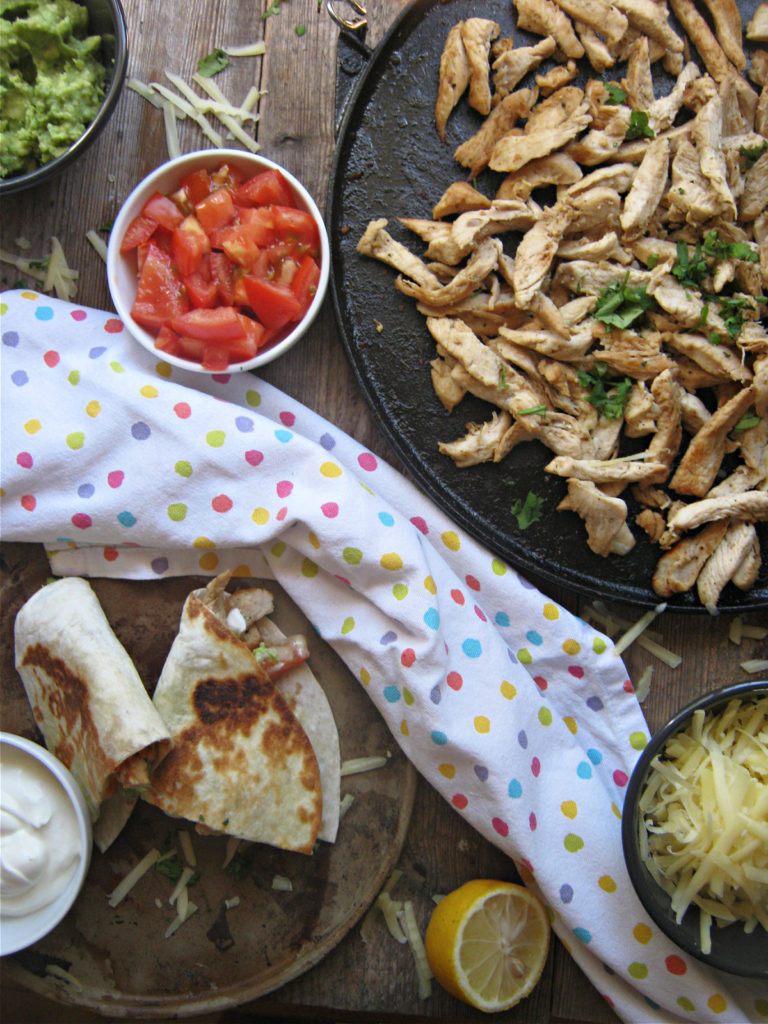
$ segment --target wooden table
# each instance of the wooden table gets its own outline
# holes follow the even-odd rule
[[[232,101],[242,100],[253,83],[265,90],[256,132],[263,154],[283,164],[305,183],[322,208],[325,200],[334,145],[337,27],[320,0],[283,0],[268,17],[261,16],[267,0],[193,0],[123,0],[129,28],[129,73],[146,82],[163,80],[164,71],[176,72],[189,82],[199,59],[216,47],[266,40],[264,58],[236,58],[215,81]],[[111,310],[103,264],[84,234],[111,223],[121,203],[138,180],[167,156],[161,113],[127,88],[104,134],[84,158],[52,183],[2,201],[3,248],[14,250],[17,238],[28,239],[32,255],[50,251],[50,235],[59,237],[71,265],[80,269],[77,302]],[[431,998],[419,1001],[414,966],[408,949],[394,942],[379,922],[371,942],[363,943],[358,925],[322,963],[278,991],[239,1010],[197,1019],[224,1024],[238,1020],[477,1021],[488,1019],[453,999],[434,984]],[[746,676],[739,663],[766,649],[754,639],[737,645],[729,640],[730,618],[665,614],[654,624],[664,644],[683,656],[680,666],[672,670],[635,643],[624,656],[631,679],[637,681],[646,665],[653,664],[653,682],[645,707],[650,729],[657,727],[678,707],[701,690]],[[448,890],[475,876],[514,878],[511,862],[475,833],[426,783],[420,782],[411,827],[401,858],[404,890],[418,903],[423,927],[429,915],[429,892]],[[332,421],[393,464],[397,462],[359,394],[336,331],[329,301],[309,339],[264,370],[263,377]],[[609,1022],[617,1019],[556,940],[544,976],[532,995],[512,1011],[497,1017],[500,1022]],[[5,1022],[95,1021],[94,1015],[60,1007],[6,986],[1,997]],[[374,47],[406,0],[368,0],[367,45]],[[583,612],[589,601],[542,582],[539,587],[571,610]],[[182,149],[208,147],[194,126],[179,125]],[[14,272],[2,267],[3,287],[17,284]],[[614,612],[634,621],[639,610],[616,606]],[[744,617],[754,624],[767,621],[764,610]],[[346,18],[356,13],[343,0],[336,7]]]

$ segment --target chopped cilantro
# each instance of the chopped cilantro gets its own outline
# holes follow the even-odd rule
[[[743,414],[732,430],[732,434],[737,434],[742,433],[758,425],[761,421],[760,417],[753,406]]]
[[[685,288],[697,289],[709,272],[709,267],[702,254],[702,247],[700,243],[696,244],[692,257],[685,242],[678,240],[677,245],[677,259],[671,270],[671,272]]]
[[[514,501],[510,510],[513,516],[517,519],[518,527],[522,530],[526,529],[541,518],[541,511],[544,499],[529,491],[524,502],[519,498]]]
[[[629,270],[623,281],[610,284],[600,293],[593,315],[597,319],[609,326],[625,329],[635,322],[649,309],[655,307],[655,301],[652,297],[647,295],[646,288],[635,288],[628,286]]]
[[[210,53],[198,61],[197,67],[200,75],[207,78],[212,77],[227,67],[230,61],[228,56],[222,48],[216,48]]]
[[[236,852],[230,861],[225,870],[238,880],[241,880],[247,877],[251,868],[252,857],[249,851],[244,852]]]
[[[273,0],[267,7],[262,17],[265,19],[271,15],[275,15],[280,13],[280,8],[281,0]]]
[[[520,416],[528,415],[547,414],[547,407],[543,403],[520,411],[516,411],[515,415]]]
[[[294,30],[296,35],[299,37],[303,36],[307,30],[305,25],[301,24],[296,26]]]
[[[745,308],[752,308],[749,300],[743,297],[736,297],[718,296],[717,299],[720,309],[721,314],[729,336],[732,340],[738,337],[744,324],[744,314],[743,312]]]
[[[498,388],[501,390],[505,390],[509,388],[506,378],[506,366],[502,364],[499,370],[499,379]]]
[[[165,858],[156,862],[155,869],[161,874],[167,877],[172,881],[178,881],[182,872],[182,865],[175,854]]]
[[[651,253],[648,257],[646,264],[647,269],[650,270],[654,269],[658,263],[659,259],[659,253]]]
[[[625,102],[627,98],[626,92],[617,84],[612,82],[604,83],[609,96],[606,100],[606,104],[621,104]]]
[[[759,255],[747,242],[739,242],[727,243],[720,240],[717,230],[711,230],[704,236],[703,250],[706,254],[723,260],[734,259],[743,260],[747,262],[759,262]]]
[[[613,380],[607,377],[608,368],[605,363],[597,361],[592,374],[584,370],[578,370],[578,379],[583,388],[589,392],[587,399],[597,410],[610,419],[618,419],[623,415],[623,411],[633,383],[630,377],[625,377],[620,380]]]
[[[746,169],[750,169],[768,148],[768,139],[759,145],[752,147],[740,146],[739,153],[744,160],[746,165]]]
[[[643,137],[654,138],[655,134],[649,123],[648,114],[644,111],[632,110],[628,127],[625,136],[625,140],[629,141]]]

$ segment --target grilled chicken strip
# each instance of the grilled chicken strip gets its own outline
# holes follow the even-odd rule
[[[635,541],[626,523],[627,505],[622,499],[605,494],[593,482],[574,479],[568,479],[568,494],[557,506],[558,510],[573,510],[583,519],[587,533],[587,544],[593,552],[605,557],[612,553],[624,554],[634,546]]]
[[[704,564],[715,550],[725,534],[728,523],[724,520],[709,524],[697,533],[686,537],[678,541],[662,555],[657,564],[652,579],[652,586],[655,593],[663,599],[678,593],[684,593],[692,588]]]
[[[699,573],[696,583],[699,600],[711,613],[715,613],[718,600],[724,587],[732,578],[744,561],[753,550],[757,538],[754,524],[742,521],[736,521],[729,524],[724,536]]]
[[[752,388],[748,387],[743,389],[716,410],[710,418],[692,438],[670,482],[670,486],[676,493],[704,497],[712,486],[726,451],[727,435],[753,403],[754,395]]]

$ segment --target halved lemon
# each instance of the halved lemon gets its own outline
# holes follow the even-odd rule
[[[481,1010],[489,1012],[508,1009],[530,994],[542,974],[549,948],[550,926],[544,905],[529,889],[514,883],[483,879],[468,882],[446,895],[435,907],[426,931],[425,944],[429,965],[437,981],[454,996]]]

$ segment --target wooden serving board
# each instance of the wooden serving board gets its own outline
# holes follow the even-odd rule
[[[222,869],[228,841],[222,836],[199,836],[191,823],[179,821],[140,801],[123,833],[104,855],[95,850],[86,883],[73,910],[53,933],[31,948],[2,960],[5,977],[45,996],[119,1017],[151,1018],[196,1015],[238,1005],[272,991],[314,965],[338,943],[371,904],[400,855],[413,804],[416,775],[375,708],[338,656],[317,636],[310,623],[276,583],[266,581],[275,596],[274,620],[285,633],[304,632],[310,644],[310,665],[329,698],[339,731],[342,760],[376,754],[392,755],[384,768],[342,778],[342,794],[351,793],[355,800],[341,822],[336,844],[318,843],[312,856],[286,852],[261,844],[241,844],[233,867]],[[189,591],[207,582],[198,578],[177,578],[158,581],[90,580],[112,627],[132,658],[151,694],[177,629],[181,608]],[[13,661],[13,623],[19,607],[50,576],[41,546],[9,543],[0,549],[2,729],[41,741]],[[109,908],[108,897],[117,883],[151,847],[163,844],[176,828],[189,830],[201,877],[188,893],[200,909],[169,939],[163,936],[176,911],[167,903],[174,883],[152,868],[116,909]],[[65,984],[50,975],[51,963],[75,977],[77,984]],[[275,875],[291,879],[291,892],[273,889]],[[237,896],[239,904],[227,910],[224,904]]]

